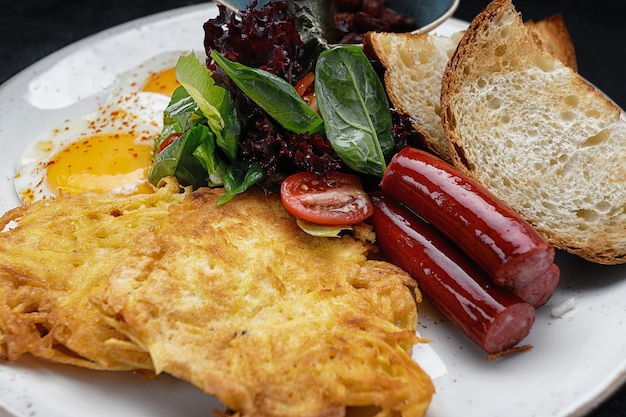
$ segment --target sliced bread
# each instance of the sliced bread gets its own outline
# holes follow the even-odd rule
[[[366,54],[379,60],[385,69],[384,84],[391,103],[398,111],[410,116],[414,121],[413,126],[424,138],[425,145],[430,151],[449,161],[447,145],[441,124],[440,107],[441,78],[447,63],[454,52],[460,37],[460,33],[449,37],[430,34],[388,33],[378,33],[370,32],[364,36],[363,44]]]
[[[365,37],[363,43],[366,53],[381,62],[385,69],[384,78],[385,87],[392,105],[400,112],[410,116],[415,121],[412,127],[424,137],[424,144],[427,149],[450,163],[447,143],[441,123],[440,108],[441,78],[448,61],[454,52],[463,33],[456,33],[450,37],[434,34],[382,33],[369,32]],[[557,15],[535,22],[527,22],[545,46],[567,65],[576,70],[576,59],[573,45],[561,15]]]
[[[564,64],[577,71],[577,61],[574,46],[569,33],[567,29],[562,15],[558,14],[536,21],[528,20],[525,23],[539,38],[543,46],[555,54],[557,58],[561,60]]]
[[[443,74],[441,104],[442,121],[453,163],[463,171],[486,186],[530,222],[553,245],[594,262],[605,264],[626,263],[626,119],[621,109],[545,48],[529,28],[523,24],[521,15],[509,0],[494,0],[471,22]]]

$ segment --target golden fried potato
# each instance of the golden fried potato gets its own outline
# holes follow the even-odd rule
[[[108,285],[107,277],[115,264],[129,254],[138,234],[146,231],[165,217],[169,206],[184,199],[177,182],[172,181],[152,194],[132,196],[120,196],[90,193],[45,200],[11,210],[0,219],[0,253],[0,360],[15,360],[27,352],[52,361],[90,368],[112,370],[153,369],[147,352],[106,323],[108,319],[101,310],[99,301]]]
[[[419,340],[415,333],[417,318],[415,301],[410,288],[415,284],[406,273],[391,264],[366,259],[372,245],[347,236],[339,239],[312,237],[301,231],[275,195],[266,195],[258,190],[250,190],[221,207],[214,204],[222,191],[201,190],[192,194],[152,231],[141,237],[129,257],[119,263],[111,275],[107,303],[120,320],[120,328],[150,351],[156,372],[166,372],[192,383],[207,393],[215,396],[241,417],[322,416],[344,416],[347,407],[374,406],[381,416],[423,416],[434,392],[431,380],[411,358],[409,351]]]

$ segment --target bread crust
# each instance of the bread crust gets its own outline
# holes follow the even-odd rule
[[[626,263],[626,147],[626,122],[620,119],[621,109],[556,57],[523,22],[521,15],[509,0],[493,0],[470,24],[443,74],[441,95],[442,121],[452,162],[460,169],[486,186],[530,222],[554,246],[593,262],[604,264]]]

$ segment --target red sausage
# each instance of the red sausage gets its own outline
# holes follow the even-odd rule
[[[560,270],[556,264],[552,264],[551,268],[546,273],[535,280],[523,286],[513,288],[512,292],[525,301],[537,308],[545,304],[550,298],[556,289],[559,283],[560,274]]]
[[[490,284],[483,271],[478,268],[458,248],[431,226],[392,198],[380,192],[371,194],[371,199],[374,206],[374,214],[369,218],[377,237],[377,244],[388,259],[408,272],[418,283],[420,289],[430,302],[471,339],[489,353],[497,353],[516,346],[529,332],[535,319],[535,309],[506,289]]]
[[[444,161],[426,152],[413,148],[405,148],[394,156],[382,178],[382,189],[421,216],[460,247],[475,262],[486,271],[496,284],[512,289],[525,287],[545,276],[552,267],[555,254],[554,248],[543,239],[531,225],[484,187]]]

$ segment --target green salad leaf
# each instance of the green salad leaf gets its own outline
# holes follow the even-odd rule
[[[155,146],[152,166],[148,175],[148,180],[156,185],[161,178],[168,176],[176,176],[182,184],[197,186],[205,180],[208,175],[202,164],[193,157],[194,149],[207,140],[214,140],[214,136],[206,125],[206,119],[199,109],[197,104],[183,87],[178,87],[172,95],[163,117],[164,126],[160,135],[155,141]],[[174,143],[159,152],[162,143],[168,140],[173,135],[181,136]]]
[[[161,135],[156,141],[157,148],[167,137],[174,133],[182,133],[196,124],[203,121],[204,117],[200,112],[196,103],[183,87],[179,87],[173,92],[168,105],[163,114],[163,120],[164,126]]]
[[[359,46],[336,46],[320,54],[315,68],[315,90],[319,109],[323,119],[326,134],[335,151],[347,166],[358,172],[382,177],[388,160],[393,152],[395,144],[392,131],[392,121],[389,103],[382,83],[376,72]]]
[[[297,225],[305,232],[310,235],[318,237],[334,237],[339,238],[344,234],[353,230],[353,229],[350,225],[342,226],[336,226],[322,225],[309,222],[300,219],[296,219]]]
[[[180,56],[176,66],[176,77],[181,84],[197,104],[202,113],[206,117],[209,127],[216,137],[217,143],[220,147],[231,160],[236,160],[240,130],[240,125],[234,102],[229,92],[222,87],[216,85],[211,73],[195,54]]]
[[[190,185],[196,188],[203,186],[224,186],[226,193],[217,203],[222,204],[264,178],[264,174],[258,165],[247,166],[236,158],[240,125],[229,91],[214,85],[212,77],[208,70],[199,68],[197,58],[182,57],[177,66],[177,73],[187,80],[175,90],[164,113],[164,126],[160,135],[155,142],[153,162],[148,178],[153,184],[157,184],[160,179],[167,176],[175,176],[181,184]],[[176,139],[160,150],[163,142],[168,140],[174,134]],[[224,124],[221,129],[216,129],[216,123],[220,119]],[[220,137],[216,132],[223,133]]]
[[[208,176],[206,180],[206,185],[213,187],[223,185],[224,181],[224,173],[228,164],[216,155],[216,140],[214,135],[210,134],[193,150],[192,154],[194,157],[203,167]]]
[[[214,137],[213,133],[204,124],[195,124],[187,129],[179,138],[160,152],[150,171],[148,178],[153,184],[157,184],[160,179],[167,176],[173,176],[177,177],[180,183],[194,186],[195,187],[201,186],[207,177],[207,173],[205,168],[199,160],[193,155],[195,150],[204,142]]]
[[[336,12],[333,0],[292,0],[288,2],[289,10],[289,14],[296,17],[296,23],[297,29],[304,44],[308,46],[312,45],[316,45],[319,52],[330,47],[330,44],[338,42],[340,35],[335,23],[334,19]]]
[[[214,49],[210,55],[239,88],[251,99],[287,130],[297,133],[315,133],[323,128],[323,120],[300,96],[292,85],[283,79],[273,74],[263,70],[249,67],[229,60]]]
[[[224,181],[224,187],[226,191],[225,195],[219,198],[217,202],[218,205],[222,205],[230,200],[236,195],[245,191],[260,181],[265,177],[260,165],[255,163],[249,166],[241,164],[232,164],[225,170]]]

